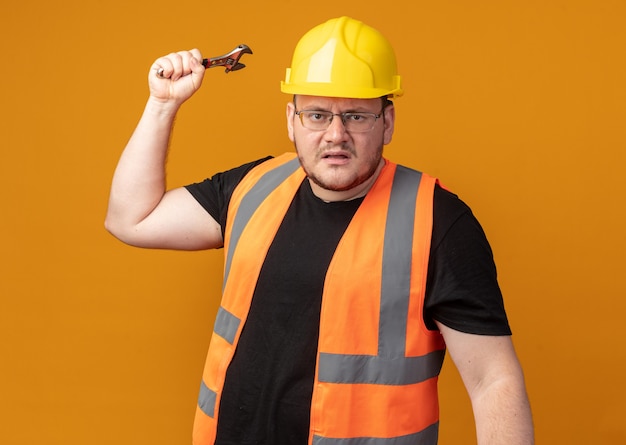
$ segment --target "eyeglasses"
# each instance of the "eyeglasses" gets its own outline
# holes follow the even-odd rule
[[[329,111],[309,110],[301,110],[294,113],[299,116],[302,125],[307,129],[315,131],[323,131],[329,128],[335,116],[339,116],[347,132],[367,132],[372,130],[378,118],[382,117],[382,111],[378,114],[366,112],[357,112],[333,113]]]

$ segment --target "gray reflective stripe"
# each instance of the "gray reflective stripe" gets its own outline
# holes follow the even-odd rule
[[[258,207],[276,187],[297,170],[300,165],[298,159],[294,159],[264,174],[243,198],[233,221],[233,225],[230,235],[228,251],[226,255],[223,288],[225,288],[231,268],[233,255],[240,237],[245,227]],[[214,332],[231,344],[233,344],[242,320],[221,306],[217,314],[214,327]],[[202,381],[199,395],[198,406],[207,416],[214,417],[217,393],[208,388]]]
[[[231,344],[233,344],[237,332],[240,324],[241,320],[231,313],[222,307],[219,307],[215,322],[214,328],[214,332],[223,338]]]
[[[436,445],[438,440],[438,428],[439,424],[438,422],[417,433],[398,437],[386,438],[361,437],[353,438],[331,438],[316,436],[313,439],[313,445]]]
[[[217,393],[208,388],[202,380],[200,388],[198,403],[199,408],[209,417],[214,417]]]
[[[233,223],[232,229],[230,235],[229,246],[226,255],[223,288],[226,286],[231,267],[233,255],[242,232],[256,210],[260,205],[275,188],[299,168],[300,165],[297,157],[290,161],[264,174],[245,196],[243,197]]]
[[[379,340],[377,356],[331,354],[320,352],[319,361],[319,380],[323,382],[352,384],[365,383],[389,385],[407,385],[421,382],[439,375],[445,351],[435,351],[421,357],[406,357],[406,341],[410,292],[413,235],[414,233],[416,202],[419,185],[422,177],[421,173],[401,166],[397,167],[392,186],[384,238],[380,311],[378,333]]]
[[[320,353],[320,364],[318,378],[320,382],[336,383],[359,384],[408,385],[422,382],[438,375],[445,354],[445,350],[438,350],[421,357],[411,357],[389,358],[377,356],[355,355],[348,355]]]
[[[415,217],[416,199],[421,177],[421,173],[406,168],[401,166],[397,166],[393,182],[387,217],[383,250],[381,301],[379,328],[379,355],[383,357],[396,358],[405,356],[405,350],[408,315],[411,274],[413,237]]]
[[[233,255],[240,237],[245,227],[258,207],[276,187],[297,170],[300,165],[298,159],[294,159],[264,174],[243,198],[234,219],[230,237],[228,251],[226,255],[223,288],[224,289],[230,272]],[[221,306],[217,314],[213,331],[231,344],[233,344],[242,320]],[[198,406],[207,416],[214,418],[217,393],[207,387],[205,383],[201,382]]]

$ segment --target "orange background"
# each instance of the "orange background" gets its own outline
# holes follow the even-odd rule
[[[2,261],[0,287],[0,444],[13,445],[188,444],[200,377],[221,284],[222,251],[191,253],[140,250],[122,245],[102,229],[109,184],[118,157],[138,119],[147,95],[146,73],[153,60],[165,52],[197,46],[208,56],[223,54],[241,42],[255,50],[244,62],[249,68],[227,75],[216,69],[207,73],[204,87],[179,114],[169,162],[170,186],[182,185],[258,157],[290,150],[284,119],[285,96],[278,89],[297,39],[309,28],[334,16],[351,15],[383,31],[396,48],[407,95],[397,100],[397,131],[385,154],[396,161],[435,175],[473,207],[492,243],[520,358],[524,364],[539,443],[578,444],[614,444],[626,441],[626,353],[623,315],[626,308],[624,218],[626,127],[626,3],[622,0],[433,1],[315,3],[288,1],[201,2],[60,0],[3,2],[0,11],[1,116],[0,223]],[[475,443],[470,405],[453,367],[447,364],[442,377],[442,445]]]

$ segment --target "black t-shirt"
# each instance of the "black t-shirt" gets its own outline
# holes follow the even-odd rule
[[[326,271],[339,241],[363,199],[327,203],[314,196],[308,181],[304,181],[296,194],[268,252],[256,286],[249,314],[227,374],[220,406],[216,445],[294,445],[307,443],[310,405],[314,376],[322,290]],[[437,186],[434,193],[433,233],[429,263],[424,318],[429,329],[436,329],[434,319],[458,331],[487,335],[510,335],[491,250],[482,229],[469,208],[453,194]],[[227,208],[233,190],[247,172],[266,158],[220,174],[187,188],[199,202],[224,228],[227,217]]]

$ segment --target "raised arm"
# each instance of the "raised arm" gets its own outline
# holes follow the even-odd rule
[[[531,413],[522,370],[509,336],[488,336],[468,334],[453,330],[440,323],[437,323],[446,343],[449,352],[463,380],[471,400],[475,419],[478,445],[534,445],[534,434]]]
[[[203,80],[205,69],[201,64],[202,57],[198,49],[171,54],[157,59],[150,69],[149,78],[150,95],[140,120],[120,158],[112,182],[105,225],[106,229],[123,242],[140,247],[191,250],[214,248],[222,245],[222,237],[219,225],[198,203],[185,188],[179,188],[166,191],[166,162],[171,132],[176,115],[181,105],[199,89]],[[162,68],[162,75],[156,74]]]

